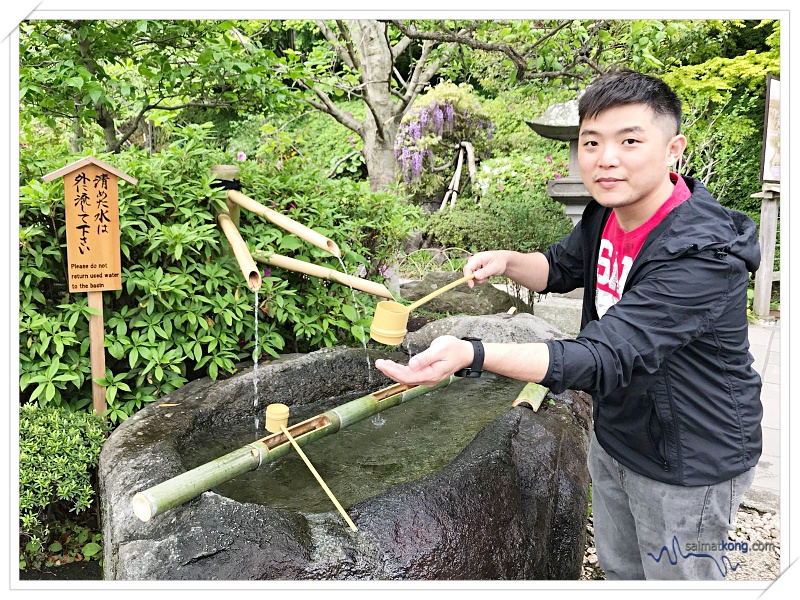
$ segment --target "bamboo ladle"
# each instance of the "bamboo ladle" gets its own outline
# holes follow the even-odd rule
[[[469,280],[474,278],[474,273],[456,280],[440,288],[407,306],[394,301],[381,301],[377,304],[370,329],[370,337],[376,341],[388,345],[397,345],[402,342],[407,332],[407,324],[410,312],[439,295]]]
[[[265,428],[272,433],[282,432],[294,448],[348,525],[352,531],[357,531],[357,527],[341,505],[286,427],[288,423],[289,410],[286,405],[279,403],[274,403],[267,406],[266,411],[266,415]]]

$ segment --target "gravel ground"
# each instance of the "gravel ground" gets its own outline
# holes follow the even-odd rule
[[[776,580],[780,574],[780,515],[775,512],[764,512],[744,506],[737,514],[736,530],[729,532],[728,540],[741,549],[726,551],[725,555],[729,558],[734,569],[729,569],[726,580],[750,581],[761,580]],[[592,516],[587,520],[587,539],[582,571],[581,580],[602,580],[606,578],[597,558],[594,545]]]

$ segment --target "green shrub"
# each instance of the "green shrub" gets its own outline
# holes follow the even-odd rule
[[[546,181],[567,174],[566,159],[548,156],[537,158],[525,155],[512,155],[482,162],[477,181],[479,204],[470,199],[460,198],[453,209],[440,211],[432,215],[424,229],[439,245],[464,248],[470,252],[497,249],[511,249],[523,252],[541,251],[570,231],[572,227],[571,221],[566,215],[563,206],[550,198],[546,192]]]
[[[702,180],[716,198],[725,206],[745,212],[758,223],[760,219],[760,201],[750,196],[761,190],[760,175],[765,103],[764,99],[767,74],[778,76],[780,72],[780,58],[777,45],[772,51],[759,53],[751,50],[740,56],[730,59],[715,57],[702,64],[678,67],[665,74],[664,79],[682,98],[687,126],[685,132],[688,142],[682,166],[683,171]],[[771,43],[778,44],[777,36]]]
[[[483,108],[495,127],[492,143],[492,152],[494,156],[500,156],[517,153],[523,153],[533,157],[568,153],[568,143],[543,137],[534,131],[527,123],[541,117],[550,105],[574,99],[576,96],[574,90],[549,90],[547,95],[534,92],[530,85],[506,91],[493,98],[483,102]]]
[[[93,479],[100,452],[107,430],[104,421],[94,413],[72,413],[58,409],[27,404],[21,406],[19,412],[19,490],[20,568],[48,566],[52,563],[51,556],[75,558],[78,553],[84,559],[99,559],[101,555],[97,535],[91,535],[90,528],[75,523],[94,501]]]
[[[531,194],[529,199],[523,202],[514,199],[494,201],[487,206],[480,207],[469,201],[459,200],[454,210],[434,213],[426,226],[426,233],[431,234],[437,243],[447,247],[460,247],[472,253],[487,250],[506,249],[524,252],[542,251],[569,232],[573,225],[565,214],[563,206],[554,202],[542,192]]]
[[[266,161],[277,154],[284,157],[295,156],[301,157],[310,165],[322,172],[325,177],[333,172],[334,176],[341,176],[359,180],[366,180],[366,171],[365,162],[361,151],[363,144],[360,137],[331,116],[317,111],[312,111],[283,127],[271,124],[262,127],[263,144],[260,149],[258,156]],[[341,109],[359,120],[364,120],[366,110],[363,101],[340,102]]]

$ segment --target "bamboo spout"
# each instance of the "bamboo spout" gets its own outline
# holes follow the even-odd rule
[[[337,244],[328,238],[300,223],[267,207],[236,190],[227,190],[227,196],[229,200],[251,212],[264,216],[273,223],[306,241],[327,251],[337,258],[341,258],[341,252]]]
[[[235,225],[227,213],[220,213],[218,216],[218,221],[232,248],[236,259],[245,278],[249,288],[253,291],[260,289],[262,282],[260,273],[244,241]]]
[[[382,284],[345,274],[326,267],[309,263],[277,254],[271,254],[266,258],[256,255],[255,260],[266,264],[320,278],[333,280],[361,291],[389,299],[393,299],[391,292]]]

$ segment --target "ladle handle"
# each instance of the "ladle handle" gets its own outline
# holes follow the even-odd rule
[[[474,273],[456,280],[446,285],[416,301],[407,307],[409,312],[427,302],[437,296],[475,277]]]
[[[343,508],[305,454],[284,425],[281,422],[280,429],[287,438],[306,465],[319,484],[323,489],[348,525],[353,531],[357,531],[357,527]]]

